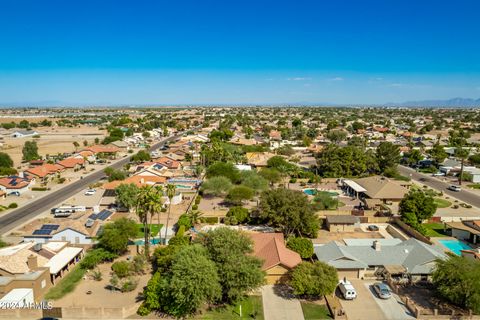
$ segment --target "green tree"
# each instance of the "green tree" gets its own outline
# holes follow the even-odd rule
[[[341,147],[330,144],[320,153],[317,166],[319,173],[324,177],[355,177],[368,175],[378,171],[378,166],[376,158],[372,151],[364,151],[363,148],[351,146]]]
[[[443,146],[441,146],[438,142],[428,151],[427,151],[435,162],[438,164],[442,163],[447,157],[448,155],[445,151]]]
[[[434,201],[434,198],[426,194],[422,191],[417,189],[412,189],[401,201],[399,205],[399,212],[404,222],[410,225],[418,230],[423,233],[425,232],[420,226],[423,221],[428,219],[432,217],[435,212],[437,207]]]
[[[155,214],[159,214],[161,210],[162,206],[162,202],[163,190],[160,186],[142,186],[139,191],[138,198],[136,205],[136,213],[140,219],[143,224],[144,232],[144,237],[145,245],[144,243],[145,254],[147,258],[150,258],[150,254],[149,250],[150,246],[150,232],[146,232],[150,230],[149,225],[149,218],[151,219]]]
[[[312,297],[319,297],[331,294],[335,291],[338,283],[338,277],[337,270],[333,267],[319,261],[313,263],[309,262],[302,262],[293,269],[289,283],[294,290],[294,295],[304,295]]]
[[[111,223],[107,223],[104,227],[102,232],[98,238],[99,247],[103,248],[108,251],[117,254],[124,253],[122,252],[126,251],[129,239],[133,239],[137,233],[137,227],[135,221],[125,218],[121,218]]]
[[[108,167],[104,169],[104,172],[108,178],[108,181],[125,180],[127,176],[127,174],[125,171],[117,169],[114,169],[110,167]]]
[[[416,149],[413,149],[405,155],[406,157],[407,163],[410,165],[414,165],[416,164],[423,159],[423,157],[420,151]]]
[[[121,205],[126,208],[129,209],[135,208],[136,204],[137,204],[137,200],[140,189],[135,184],[131,183],[129,184],[120,184],[115,190],[116,197],[116,201]]]
[[[240,224],[246,221],[249,217],[249,210],[240,206],[234,206],[236,207],[231,207],[228,211],[226,215],[226,217],[234,217],[236,222]],[[233,223],[231,224],[235,224],[237,223]]]
[[[136,154],[131,157],[131,161],[137,163],[142,162],[149,161],[151,160],[151,156],[150,156],[149,152],[148,152],[144,150],[141,150]]]
[[[340,142],[345,140],[347,136],[347,132],[346,132],[342,130],[330,130],[326,135],[327,139],[329,139],[332,143],[337,144]]]
[[[313,255],[314,251],[313,244],[310,240],[306,238],[296,237],[290,237],[287,241],[287,247],[296,252],[303,258],[301,259],[310,259]]]
[[[379,168],[382,173],[388,168],[396,167],[399,163],[401,158],[399,146],[394,144],[390,142],[381,142],[377,148],[376,153],[377,160]]]
[[[24,161],[28,161],[40,159],[40,157],[38,153],[38,147],[36,142],[34,141],[26,141],[24,144],[22,151]]]
[[[260,201],[260,216],[266,220],[268,224],[274,227],[280,228],[286,236],[295,234],[311,237],[315,237],[319,229],[319,221],[314,212],[306,196],[300,191],[285,189],[275,189],[265,191],[261,194]]]
[[[243,171],[245,172],[241,172],[241,184],[252,189],[256,192],[258,192],[263,191],[268,189],[268,181],[260,175],[255,171]]]
[[[0,153],[0,167],[7,168],[13,167],[14,164],[12,159],[11,158],[7,153],[1,152]]]
[[[161,296],[167,298],[159,303],[163,304],[163,310],[169,314],[176,317],[183,317],[194,313],[202,306],[206,303],[212,303],[221,297],[221,288],[215,263],[208,258],[208,254],[206,249],[199,245],[185,246],[174,257],[170,273],[167,277],[167,281],[168,285],[163,285],[161,289]]]
[[[218,272],[219,280],[222,290],[222,302],[234,303],[256,288],[263,284],[265,274],[261,271],[262,261],[251,255],[253,251],[253,245],[252,241],[245,233],[224,227],[212,230],[204,234],[200,235],[197,241],[203,244],[206,248],[209,254],[210,259],[215,262]]]
[[[284,173],[288,172],[293,165],[294,164],[289,163],[284,157],[280,156],[273,156],[267,161],[267,165],[269,168],[273,168],[277,170],[282,173]]]
[[[281,179],[281,176],[279,171],[275,169],[271,168],[263,168],[259,173],[260,177],[261,176],[270,183],[270,186],[273,186],[274,183],[278,183]]]
[[[239,186],[235,186],[230,189],[227,195],[226,199],[233,203],[237,204],[241,204],[244,200],[248,200],[252,199],[254,195],[254,191],[250,188],[246,186],[240,185]]]
[[[436,261],[436,265],[432,275],[432,281],[439,293],[446,299],[457,305],[470,309],[476,314],[480,313],[480,282],[480,261],[454,255],[450,255],[449,258],[444,260],[440,259]]]
[[[167,218],[165,230],[165,245],[167,241],[167,237],[168,225],[169,223],[171,210],[172,202],[173,197],[176,195],[176,185],[168,183],[166,187],[166,194],[169,200],[169,202]],[[158,219],[159,227],[159,231],[160,229],[160,219]]]
[[[239,170],[231,163],[217,162],[208,167],[206,175],[208,179],[209,178],[210,178],[218,176],[222,176],[226,177],[233,183],[237,183],[240,179],[240,175]]]
[[[223,176],[214,176],[203,183],[201,188],[204,194],[208,194],[216,196],[219,196],[227,194],[230,189],[232,188],[232,184],[230,180],[227,178]]]

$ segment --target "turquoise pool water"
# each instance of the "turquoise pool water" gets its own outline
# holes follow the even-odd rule
[[[439,241],[443,246],[447,248],[453,252],[457,255],[461,255],[461,250],[468,250],[472,249],[472,248],[463,242],[462,242],[458,240],[439,240]]]
[[[149,242],[154,245],[161,243],[159,242],[161,241],[157,238],[153,238],[155,239],[150,239],[150,241]],[[136,245],[142,245],[142,247],[145,243],[145,241],[143,240],[136,240],[132,242]]]
[[[319,191],[315,189],[311,188],[309,189],[304,189],[303,192],[308,195],[314,196],[315,195],[318,193],[325,193],[333,197],[337,197],[339,194],[338,192],[330,191]]]

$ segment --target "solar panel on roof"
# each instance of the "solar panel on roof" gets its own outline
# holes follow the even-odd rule
[[[107,219],[112,213],[112,212],[107,210],[103,210],[97,215],[97,219],[99,219],[103,221]]]
[[[55,224],[46,224],[42,225],[41,229],[44,230],[57,230],[59,227],[59,225]]]
[[[52,231],[51,229],[47,230],[48,229],[38,229],[40,230],[35,230],[33,233],[33,235],[49,235]]]
[[[88,219],[95,220],[97,219],[97,214],[91,214],[88,218]]]

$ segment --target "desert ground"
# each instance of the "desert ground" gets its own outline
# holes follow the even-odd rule
[[[79,149],[83,147],[83,141],[85,140],[90,144],[94,143],[95,138],[102,140],[105,135],[106,131],[99,130],[97,127],[87,126],[82,126],[73,128],[65,127],[43,127],[35,129],[39,134],[40,138],[27,137],[25,138],[13,138],[9,135],[5,135],[3,139],[3,145],[0,150],[9,154],[14,162],[15,167],[21,166],[22,154],[22,148],[25,142],[25,141],[32,140],[36,141],[39,148],[39,154],[43,156],[47,154],[54,154],[66,152],[74,152],[75,148],[73,142],[77,141],[80,145]]]

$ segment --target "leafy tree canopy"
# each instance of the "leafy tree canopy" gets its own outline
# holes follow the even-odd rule
[[[319,261],[313,263],[309,262],[303,262],[296,266],[291,275],[289,283],[294,290],[294,294],[315,297],[331,294],[335,291],[338,283],[338,277],[337,270],[333,267]]]

